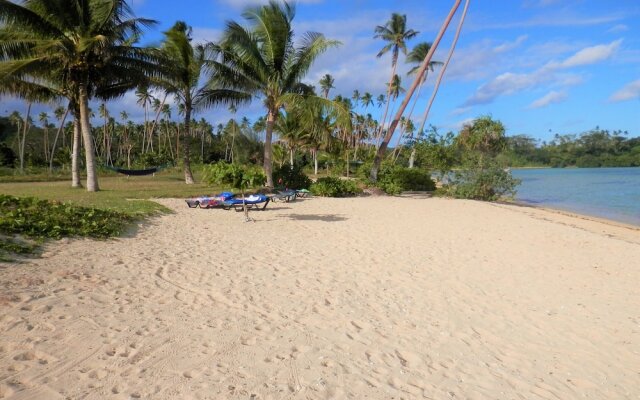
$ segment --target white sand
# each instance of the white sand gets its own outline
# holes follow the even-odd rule
[[[177,213],[156,218],[129,237],[110,241],[73,240],[49,244],[41,259],[0,267],[0,396],[15,399],[344,399],[577,399],[638,399],[640,395],[640,234],[638,230],[530,208],[453,200],[379,197],[350,199],[311,199],[288,204],[271,204],[266,212],[251,212],[256,221],[244,224],[241,212],[188,209],[183,200],[162,200]]]

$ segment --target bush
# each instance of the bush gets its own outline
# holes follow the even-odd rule
[[[134,220],[132,216],[119,212],[76,206],[66,203],[51,202],[34,198],[21,198],[5,195],[0,195],[0,233],[13,235],[18,234],[33,238],[52,238],[57,239],[70,236],[82,236],[96,238],[106,238],[120,235],[126,226]]]
[[[357,186],[356,182],[349,180],[344,180],[333,177],[325,177],[320,179],[310,186],[310,190],[314,195],[328,197],[342,197],[353,196],[361,193],[363,191]]]
[[[421,169],[410,169],[406,167],[398,166],[391,166],[393,167],[383,169],[379,175],[379,185],[382,190],[389,194],[398,194],[403,191],[431,191],[435,190],[435,183],[431,178],[430,174],[426,171]]]
[[[0,166],[4,167],[8,167],[10,168],[14,166],[16,161],[17,157],[14,151],[3,143],[0,143]]]
[[[457,198],[472,199],[488,201],[494,201],[504,196],[514,197],[516,191],[516,187],[520,182],[520,180],[513,178],[511,173],[496,164],[493,164],[484,168],[473,167],[465,170],[456,172],[452,183],[447,187],[447,194]]]
[[[308,189],[311,185],[312,181],[303,171],[302,165],[294,163],[293,166],[286,164],[275,168],[273,175],[274,182],[279,186],[284,186],[285,188],[298,189]]]
[[[266,181],[266,177],[260,167],[254,166],[249,166],[234,164],[230,164],[224,161],[219,162],[205,166],[203,170],[203,181],[210,185],[229,185],[230,187],[237,188],[262,186]]]

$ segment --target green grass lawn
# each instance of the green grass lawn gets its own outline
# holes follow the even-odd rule
[[[219,193],[221,188],[208,186],[201,183],[186,186],[182,171],[173,169],[158,173],[154,176],[127,177],[119,175],[101,175],[99,178],[100,192],[88,192],[83,188],[74,189],[70,187],[70,179],[61,181],[54,178],[50,181],[41,181],[43,177],[33,180],[37,177],[26,175],[22,181],[16,181],[19,177],[12,177],[11,181],[0,182],[0,195],[14,196],[21,199],[5,198],[0,201],[0,262],[13,260],[17,257],[27,257],[38,250],[39,244],[44,240],[70,236],[79,236],[103,238],[117,236],[133,221],[170,210],[151,200],[155,198],[184,198]],[[51,201],[56,203],[43,203],[23,198],[34,198]],[[198,183],[201,177],[196,173],[194,177]]]
[[[70,202],[76,205],[118,211],[133,215],[149,215],[162,211],[166,211],[164,207],[150,200],[154,198],[186,198],[201,195],[210,195],[221,191],[220,188],[212,187],[199,183],[192,185],[185,185],[182,171],[171,170],[158,173],[154,176],[127,177],[121,175],[115,176],[111,175],[98,177],[101,190],[97,192],[87,192],[85,188],[75,189],[70,187],[70,179],[65,181],[33,182],[0,182],[0,194],[22,197],[33,197],[64,202]],[[198,183],[200,177],[196,175],[195,178]]]

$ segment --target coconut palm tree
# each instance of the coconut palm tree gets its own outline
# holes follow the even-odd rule
[[[49,161],[49,173],[53,173],[53,163],[57,142],[60,135],[63,131],[65,122],[67,117],[70,110],[70,105],[65,108],[61,106],[54,109],[54,114],[56,118],[60,123],[57,130],[51,150]],[[63,138],[64,140],[64,133]]]
[[[165,65],[167,69],[166,77],[152,82],[175,96],[179,107],[184,113],[184,131],[182,137],[183,170],[186,184],[193,184],[194,180],[191,168],[191,158],[190,151],[192,115],[199,111],[213,106],[219,103],[232,103],[234,93],[222,92],[213,88],[211,82],[205,82],[200,78],[213,60],[209,57],[215,56],[211,45],[192,45],[192,28],[182,21],[177,21],[173,27],[164,33],[164,39],[161,49],[166,60]]]
[[[353,100],[353,104],[356,105],[360,103],[361,97],[359,90],[355,89],[353,92],[351,99]]]
[[[375,182],[377,179],[378,172],[387,148],[389,142],[417,86],[420,82],[423,75],[425,73],[434,51],[438,46],[459,6],[462,0],[455,0],[448,15],[446,17],[440,30],[436,36],[431,49],[417,72],[418,78],[413,82],[399,108],[392,120],[386,133],[376,153],[370,174],[370,179]],[[466,0],[465,5],[454,39],[451,49],[453,49],[458,38],[464,21],[470,0]],[[441,76],[443,71],[446,67],[446,62],[440,74]],[[449,60],[453,50],[451,50],[448,59]]]
[[[249,101],[254,94],[262,97],[266,108],[266,129],[264,149],[264,169],[269,187],[273,187],[272,166],[272,139],[275,121],[279,113],[287,104],[291,105],[312,91],[301,82],[316,59],[330,47],[337,46],[339,42],[328,40],[320,33],[308,32],[295,42],[292,24],[295,14],[295,7],[286,2],[271,0],[267,5],[247,9],[242,15],[252,25],[248,29],[233,21],[227,23],[221,45],[222,60],[213,66],[212,72],[222,90],[230,90],[236,93],[235,99]]]
[[[362,96],[360,100],[362,105],[365,109],[365,113],[368,108],[368,107],[374,103],[372,94],[368,92],[365,92]]]
[[[377,57],[379,58],[391,51],[392,59],[392,70],[389,81],[387,91],[387,100],[381,124],[381,131],[385,123],[390,101],[390,90],[392,81],[396,75],[397,64],[400,52],[406,55],[407,53],[406,41],[415,37],[419,32],[407,28],[406,21],[406,15],[401,15],[397,13],[392,13],[390,20],[384,25],[376,27],[374,38],[380,38],[388,43],[378,52]]]
[[[320,80],[319,83],[322,90],[323,96],[327,99],[329,95],[329,91],[335,87],[333,86],[334,82],[334,78],[329,74],[325,74]]]
[[[120,96],[143,80],[145,75],[157,70],[150,53],[134,45],[141,32],[141,27],[152,25],[154,21],[134,17],[132,10],[125,0],[31,0],[20,3],[0,0],[0,76],[28,83],[32,89],[37,86],[50,88],[56,86],[60,88],[60,94],[75,102],[74,115],[84,140],[88,191],[99,190],[92,133],[90,128],[89,101],[94,96],[108,98]]]

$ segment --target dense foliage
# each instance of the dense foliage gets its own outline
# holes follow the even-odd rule
[[[458,153],[459,167],[450,181],[446,182],[445,192],[455,197],[488,201],[497,200],[502,197],[515,195],[515,188],[519,183],[496,157],[506,147],[505,129],[501,122],[493,120],[490,116],[483,116],[464,126],[460,133],[450,145]],[[431,146],[447,142],[442,140],[434,142]]]
[[[507,165],[516,166],[584,167],[640,167],[640,137],[629,137],[629,132],[603,130],[596,126],[596,128],[578,135],[574,134],[556,135],[551,141],[539,143],[532,137],[525,135],[517,135],[507,138],[507,146],[501,157]]]
[[[21,236],[38,241],[46,239],[57,239],[75,236],[97,238],[103,239],[120,235],[134,220],[132,216],[124,213],[94,208],[76,206],[68,203],[53,202],[31,198],[22,198],[0,194],[0,260],[8,261],[11,255],[31,253],[37,248],[35,244],[19,240],[15,236]]]
[[[520,181],[512,177],[511,173],[494,160],[485,160],[484,165],[480,167],[477,159],[469,158],[462,169],[455,172],[451,181],[445,188],[445,192],[453,197],[460,198],[490,201],[494,201],[504,197],[513,197],[516,192],[516,188]]]
[[[258,166],[231,164],[224,161],[219,162],[205,166],[203,174],[203,181],[211,185],[221,185],[244,190],[248,188],[262,186],[266,182],[266,178],[263,172]]]
[[[66,203],[51,202],[32,198],[21,198],[5,195],[0,195],[0,234],[18,234],[33,238],[50,238],[57,239],[67,236],[79,236],[97,238],[107,238],[120,235],[133,220],[130,215],[118,212],[93,208],[81,207]]]
[[[354,196],[361,193],[362,191],[358,186],[355,181],[342,179],[335,177],[325,177],[319,179],[311,185],[310,190],[314,195],[326,197],[343,197]]]
[[[281,187],[295,189],[309,189],[312,182],[310,178],[304,173],[302,164],[294,163],[294,165],[285,164],[281,166],[275,167],[273,175],[276,186]]]

